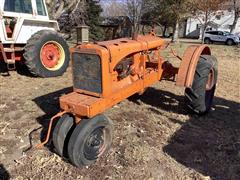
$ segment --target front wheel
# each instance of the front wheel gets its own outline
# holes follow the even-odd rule
[[[196,69],[192,86],[191,88],[186,88],[185,91],[185,98],[187,106],[191,111],[199,115],[202,115],[207,113],[211,108],[213,100],[216,87],[218,71],[217,68],[217,60],[214,56],[206,55],[202,55],[199,60]]]
[[[91,119],[82,119],[78,125],[77,125],[72,134],[69,141],[68,146],[68,155],[70,159],[71,162],[78,167],[83,166],[90,165],[94,163],[97,159],[105,153],[107,152],[111,145],[112,139],[112,123],[108,118],[103,115],[99,115]]]
[[[69,138],[72,132],[75,127],[74,121],[73,117],[68,114],[64,114],[57,122],[56,125],[53,130],[53,144],[55,148],[55,151],[61,156],[67,157],[67,144],[69,140]]]
[[[69,48],[66,42],[65,41],[57,32],[49,30],[41,30],[33,35],[28,41],[24,49],[24,55],[25,63],[29,69],[32,74],[42,77],[54,77],[62,75],[66,70],[68,66],[70,59],[70,55]]]
[[[205,44],[211,44],[212,40],[211,42],[210,38],[205,38],[204,41]]]
[[[226,42],[227,45],[232,46],[234,43],[235,42],[231,39],[228,39]]]

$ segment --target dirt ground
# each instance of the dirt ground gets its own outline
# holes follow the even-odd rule
[[[105,113],[114,123],[114,136],[112,148],[107,156],[102,158],[92,166],[78,169],[72,166],[67,160],[63,160],[53,152],[51,145],[39,150],[34,148],[46,131],[49,119],[53,115],[59,110],[58,97],[63,94],[71,91],[71,68],[61,77],[45,79],[32,77],[25,73],[12,71],[9,76],[0,76],[0,179],[84,179],[156,179],[171,180],[178,179],[185,180],[189,179],[240,180],[240,174],[240,52],[240,48],[218,45],[212,45],[213,54],[218,58],[219,66],[219,74],[217,91],[212,110],[208,115],[201,117],[190,115],[184,108],[184,89],[177,87],[171,82],[161,82],[149,88],[140,98],[132,97],[115,106]],[[180,53],[189,44],[185,42],[175,47]],[[31,141],[33,148],[29,149]]]

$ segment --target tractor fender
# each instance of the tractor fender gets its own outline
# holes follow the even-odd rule
[[[192,85],[195,73],[196,67],[201,55],[211,55],[211,51],[209,47],[206,45],[192,45],[188,47],[184,53],[179,69],[177,76],[176,84],[177,86],[186,87],[191,87]]]

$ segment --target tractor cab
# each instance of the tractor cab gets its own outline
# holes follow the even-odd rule
[[[28,17],[33,17],[33,16],[38,18],[40,17],[43,19],[49,19],[48,17],[46,5],[44,0],[0,0],[1,4],[0,3],[1,11],[2,11],[1,15],[6,16],[4,15],[16,16],[23,16],[27,18]]]
[[[0,37],[2,42],[6,41],[12,41],[16,40],[17,36],[22,25],[24,19],[30,19],[50,21],[47,12],[46,5],[44,1],[45,0],[0,0],[0,17],[2,20],[0,26],[1,26],[0,31]]]

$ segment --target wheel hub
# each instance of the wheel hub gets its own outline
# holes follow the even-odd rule
[[[211,90],[213,88],[214,84],[214,71],[212,68],[209,74],[208,79],[206,86],[206,90]]]
[[[101,128],[97,128],[99,129],[94,130],[87,139],[85,144],[84,147],[84,153],[87,159],[92,160],[97,159],[99,154],[101,153],[101,147],[102,147],[104,143],[103,136],[104,132],[103,134],[103,129]]]
[[[47,67],[48,68],[54,68],[58,63],[60,59],[61,55],[60,56],[60,51],[58,47],[58,46],[53,43],[48,43],[44,45],[41,51],[41,57],[43,58],[41,58],[43,65]]]

